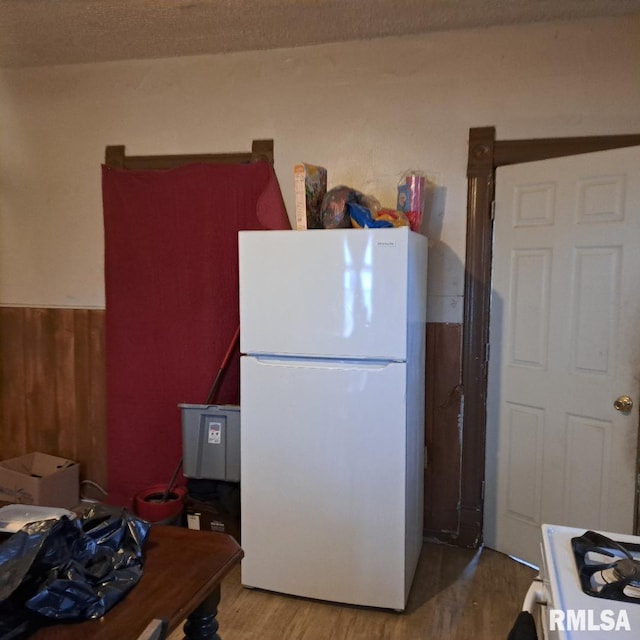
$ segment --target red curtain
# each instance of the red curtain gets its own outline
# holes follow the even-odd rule
[[[108,502],[131,508],[133,498],[138,491],[169,480],[182,455],[180,402],[204,403],[239,322],[238,295],[237,232],[244,229],[286,229],[290,226],[273,167],[265,162],[242,165],[217,165],[195,164],[171,170],[155,171],[129,171],[103,166],[102,176],[105,240],[106,331],[108,454]],[[237,347],[213,402],[221,404],[239,403],[239,369]]]

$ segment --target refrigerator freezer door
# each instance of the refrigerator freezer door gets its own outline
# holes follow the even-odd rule
[[[247,231],[239,233],[241,352],[257,354],[278,354],[329,357],[375,358],[403,361],[407,356],[407,322],[425,322],[426,292],[426,238],[403,228],[396,229],[301,231]]]
[[[420,514],[407,514],[407,484],[418,483],[421,469],[407,469],[406,396],[406,363],[348,365],[340,362],[275,360],[242,356],[241,361],[242,433],[241,444],[242,542],[245,553],[242,568],[242,584],[294,595],[345,603],[404,610],[415,564],[407,558],[406,523],[421,520]]]

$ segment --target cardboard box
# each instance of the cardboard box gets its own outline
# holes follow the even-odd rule
[[[297,230],[316,229],[323,229],[323,224],[321,213],[322,202],[327,190],[327,169],[321,166],[304,163],[294,165],[295,220]]]
[[[187,524],[188,529],[203,530],[225,533],[234,537],[237,542],[240,543],[240,523],[239,519],[225,512],[221,509],[210,503],[199,501],[187,496],[185,499],[185,505]]]
[[[71,509],[79,505],[79,463],[39,452],[33,452],[19,457],[0,461],[0,500],[12,503],[38,505]]]

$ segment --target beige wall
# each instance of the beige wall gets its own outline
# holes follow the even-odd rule
[[[292,166],[301,161],[323,164],[329,171],[329,185],[346,184],[377,196],[385,206],[395,206],[396,180],[405,169],[424,170],[440,187],[429,230],[431,238],[429,320],[460,323],[462,316],[463,270],[465,236],[467,135],[469,127],[495,125],[499,139],[640,132],[640,20],[636,18],[475,30],[274,51],[0,71],[0,304],[35,306],[104,307],[103,240],[100,170],[106,144],[125,144],[129,154],[199,153],[249,150],[252,139],[274,138],[276,169],[290,217],[294,214]]]

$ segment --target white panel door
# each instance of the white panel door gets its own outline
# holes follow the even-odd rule
[[[640,146],[504,167],[497,172],[487,412],[487,442],[484,535],[487,545],[539,566],[540,524],[547,523],[625,533],[633,533],[640,378]],[[630,396],[635,406],[629,411],[616,410],[613,403],[621,396]]]

